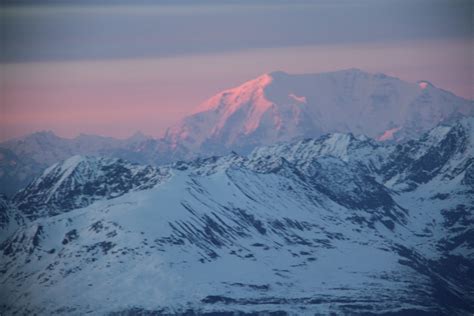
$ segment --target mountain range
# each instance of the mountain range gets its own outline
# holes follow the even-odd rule
[[[31,134],[24,137],[7,141],[0,144],[0,192],[10,196],[27,185],[37,176],[41,174],[43,170],[57,162],[68,158],[75,155],[84,155],[113,156],[115,151],[119,151],[122,148],[128,148],[145,142],[151,138],[138,132],[128,139],[122,140],[109,137],[82,134],[72,139],[63,138],[56,135],[50,131],[43,131]]]
[[[82,315],[88,313],[118,315],[288,315],[340,314],[355,315],[471,315],[474,307],[474,117],[467,117],[436,126],[419,137],[397,143],[383,142],[350,133],[330,133],[322,136],[257,147],[245,155],[235,153],[172,163],[160,166],[142,165],[115,158],[77,155],[52,165],[26,187],[11,197],[0,198],[0,310],[6,314],[61,314]]]
[[[411,83],[382,74],[372,74],[356,69],[349,69],[330,73],[312,74],[288,74],[280,71],[265,74],[240,86],[217,94],[199,106],[196,111],[168,129],[163,137],[157,139],[137,134],[126,140],[122,140],[92,135],[81,135],[73,139],[60,138],[51,132],[39,132],[0,144],[0,193],[10,196],[23,187],[50,165],[74,155],[90,155],[121,158],[134,162],[156,166],[180,160],[186,160],[213,155],[223,155],[234,151],[244,155],[250,153],[255,147],[316,137],[329,133],[337,132],[364,135],[380,141],[399,141],[417,138],[422,133],[443,122],[447,123],[461,117],[474,115],[474,103],[437,87],[426,81]]]

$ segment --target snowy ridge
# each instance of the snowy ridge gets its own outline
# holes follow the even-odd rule
[[[75,157],[50,169],[19,197],[15,197],[13,205],[29,199],[31,203],[20,210],[30,219],[0,244],[0,281],[1,287],[0,306],[5,313],[74,314],[160,314],[265,313],[305,315],[323,314],[468,315],[474,308],[473,294],[474,249],[473,234],[474,216],[473,117],[437,127],[419,139],[400,144],[382,144],[361,136],[334,134],[319,138],[258,148],[248,156],[230,155],[176,163],[159,169],[130,164],[124,161],[87,157]],[[88,203],[69,205],[60,199],[69,194]],[[84,190],[89,185],[99,189],[103,182],[110,191]],[[130,182],[134,185],[123,189],[123,185]],[[46,203],[53,187],[56,191]]]
[[[110,199],[124,194],[131,191],[148,189],[167,178],[169,174],[166,168],[157,168],[149,166],[143,166],[127,162],[120,159],[108,158],[86,157],[76,155],[45,170],[43,174],[28,186],[13,197],[14,205],[31,219],[47,215],[53,215],[80,207],[86,206],[97,200],[105,198]]]
[[[293,143],[268,146],[255,149],[248,157],[253,157],[273,155],[284,157],[288,160],[296,163],[299,161],[306,162],[310,159],[325,156],[332,156],[346,162],[355,161],[368,161],[371,163],[375,163],[385,157],[391,151],[386,149],[391,146],[383,146],[376,142],[363,136],[356,137],[351,134],[344,134],[337,133],[325,135],[317,139],[308,139]],[[378,164],[382,163],[379,161]]]
[[[122,140],[109,137],[105,137],[94,135],[81,134],[74,138],[70,139],[59,137],[50,131],[43,131],[31,134],[21,138],[11,140],[1,143],[1,147],[6,148],[12,151],[17,155],[22,156],[28,156],[37,162],[45,164],[49,166],[60,161],[68,158],[74,155],[83,155],[102,154],[122,147],[131,146],[145,141],[151,138],[138,132],[127,139]]]
[[[392,163],[386,164],[383,168],[384,180],[386,185],[392,188],[398,188],[398,190],[410,190],[422,183],[425,183],[436,178],[454,178],[463,174],[472,166],[473,160],[473,149],[474,139],[472,131],[473,123],[473,117],[468,117],[460,120],[450,125],[440,125],[430,131],[424,135],[418,140],[413,140],[396,146],[391,156]]]
[[[26,187],[32,179],[40,176],[45,169],[74,155],[89,155],[115,157],[121,157],[120,153],[134,161],[143,161],[136,155],[131,154],[139,144],[143,144],[152,139],[138,132],[129,138],[122,140],[109,137],[82,134],[72,139],[59,137],[50,131],[43,131],[31,134],[24,137],[7,141],[0,144],[0,193],[7,194],[11,196],[20,189]]]

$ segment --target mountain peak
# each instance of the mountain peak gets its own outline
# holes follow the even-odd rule
[[[56,136],[56,134],[51,130],[40,130],[42,131],[38,131],[31,134],[31,135],[40,136]]]
[[[9,139],[1,144],[9,148],[13,146],[14,147],[19,144],[36,146],[40,146],[64,140],[65,139],[56,135],[53,131],[49,130],[42,130],[44,131],[39,131],[31,133],[21,137]]]
[[[158,168],[134,164],[117,158],[104,158],[76,155],[46,169],[42,175],[24,189],[18,192],[13,199],[19,209],[24,211],[29,218],[34,219],[40,216],[51,216],[66,212],[75,208],[84,207],[100,199],[109,199],[121,196],[133,190],[140,190],[149,189],[167,177],[168,173],[166,168]]]
[[[135,133],[128,138],[126,140],[131,143],[137,143],[145,141],[150,139],[153,137],[144,134],[144,133],[140,131],[136,131]]]
[[[351,68],[343,69],[338,71],[330,72],[328,73],[343,73],[360,74],[369,74],[369,73],[358,68],[353,67]]]
[[[236,87],[225,90],[212,97],[197,107],[194,113],[206,112],[221,109],[228,112],[234,112],[240,103],[247,102],[251,99],[258,99],[258,97],[262,95],[262,90],[269,85],[270,85],[274,78],[272,73],[266,73],[256,78],[248,81]]]
[[[53,131],[49,130],[45,130],[41,131],[38,131],[31,134],[25,136],[20,139],[24,140],[51,140],[60,139],[60,137],[56,135]]]
[[[275,70],[277,71],[273,71],[267,74],[265,74],[275,79],[276,78],[284,77],[289,76],[291,76],[292,75],[287,73],[287,72],[280,70]]]
[[[431,88],[436,87],[430,82],[425,80],[421,80],[417,82],[418,85],[420,89],[424,90],[428,88]]]
[[[279,74],[273,73],[266,73],[262,75],[256,78],[257,79],[250,80],[235,88],[228,90],[233,92],[242,93],[246,93],[248,89],[249,90],[253,91],[264,88],[270,84],[274,80],[276,76],[279,76]]]
[[[435,87],[425,81],[430,88],[426,90],[421,86],[382,74],[371,74],[356,68],[351,68],[333,72],[314,74],[291,74],[281,71],[276,71],[264,74],[237,87],[223,91],[202,104],[199,110],[168,130],[165,138],[174,144],[179,143],[192,150],[215,154],[236,150],[246,152],[259,145],[264,145],[296,139],[310,138],[333,132],[352,133],[358,135],[363,134],[374,139],[397,141],[401,139],[412,138],[442,122],[463,115],[474,115],[474,107],[472,102]]]

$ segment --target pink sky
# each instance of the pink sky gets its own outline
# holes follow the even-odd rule
[[[169,58],[50,62],[37,62],[0,64],[1,76],[0,141],[40,130],[51,130],[61,136],[72,137],[82,132],[124,138],[139,130],[153,136],[160,136],[169,126],[194,109],[203,101],[221,90],[233,87],[266,72],[281,70],[292,73],[322,72],[354,67],[373,72],[382,72],[409,81],[427,80],[435,85],[467,98],[473,98],[473,41],[451,40],[433,40],[429,41],[407,41],[369,44],[302,46],[247,50],[216,54],[191,55]]]

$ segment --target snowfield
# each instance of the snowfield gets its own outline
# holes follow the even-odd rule
[[[470,117],[431,130],[419,139],[393,145],[374,141],[367,137],[336,133],[321,137],[257,148],[246,156],[235,154],[184,161],[161,167],[142,166],[119,159],[75,156],[51,167],[13,198],[0,200],[0,309],[2,314],[81,315],[85,314],[138,315],[220,314],[323,315],[331,313],[353,315],[470,315],[474,309],[474,145],[474,119]]]

